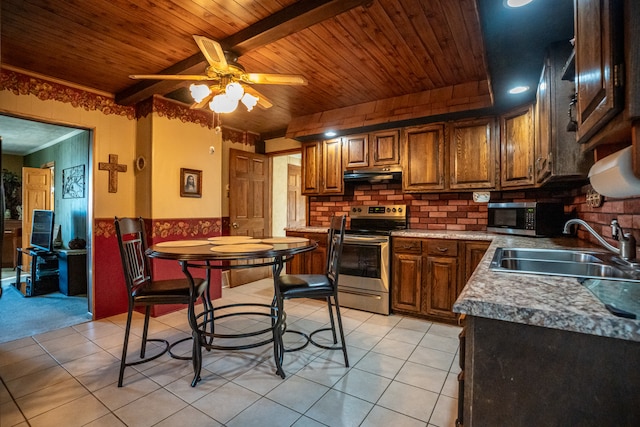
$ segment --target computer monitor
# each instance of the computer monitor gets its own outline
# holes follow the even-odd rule
[[[33,211],[31,236],[30,245],[36,248],[50,252],[53,250],[54,211],[50,210],[43,210],[35,209]]]

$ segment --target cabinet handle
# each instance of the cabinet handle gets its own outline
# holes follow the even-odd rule
[[[448,248],[436,247],[436,248],[439,252],[443,253],[448,251]]]

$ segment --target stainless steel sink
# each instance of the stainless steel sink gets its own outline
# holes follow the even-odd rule
[[[490,269],[494,271],[535,274],[588,278],[635,281],[640,281],[640,271],[634,266],[626,265],[610,253],[591,251],[581,251],[566,249],[498,248],[490,265]]]
[[[513,248],[503,248],[501,258],[507,258],[524,259],[550,261],[559,261],[576,262],[580,263],[585,262],[601,262],[604,254],[600,254],[597,252],[590,252],[567,250],[545,249]]]

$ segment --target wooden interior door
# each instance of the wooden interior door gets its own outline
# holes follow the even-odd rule
[[[302,186],[301,185],[301,166],[298,165],[288,164],[287,183],[287,227],[300,227],[304,226],[306,222],[305,218],[306,214],[304,198],[301,193]]]
[[[22,170],[22,205],[23,209],[22,220],[22,248],[30,247],[33,209],[51,209],[51,192],[52,178],[51,169],[31,168],[24,167]],[[22,263],[23,271],[29,271],[30,267],[29,256],[23,255]]]
[[[270,219],[270,166],[268,157],[260,154],[238,150],[230,149],[229,162],[229,214],[231,227],[230,234],[251,236],[256,238],[267,237],[271,228]],[[231,269],[229,276],[229,286],[233,287],[271,276],[269,267],[261,268]]]

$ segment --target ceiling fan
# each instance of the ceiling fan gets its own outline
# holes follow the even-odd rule
[[[128,76],[133,79],[179,80],[213,82],[213,84],[194,84],[190,86],[191,94],[195,101],[191,108],[202,108],[208,105],[216,113],[228,113],[234,111],[240,101],[250,110],[256,105],[266,109],[271,107],[272,103],[251,86],[255,84],[282,85],[307,85],[307,79],[300,75],[283,74],[247,73],[242,65],[237,62],[237,56],[231,52],[225,52],[219,42],[202,36],[192,35],[209,65],[208,65],[203,75],[174,75],[156,74],[144,75],[138,74]]]

